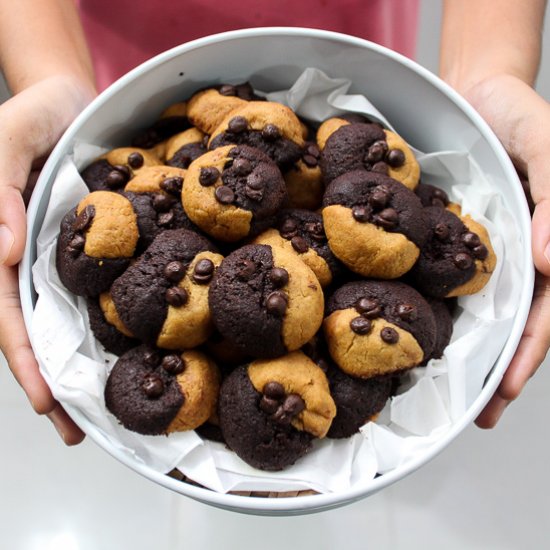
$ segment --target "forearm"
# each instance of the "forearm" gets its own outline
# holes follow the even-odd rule
[[[42,80],[52,77],[67,77],[83,88],[83,93],[94,94],[94,84],[92,64],[76,8],[74,0],[0,0],[0,65],[11,91],[15,94]]]
[[[533,85],[538,71],[546,0],[444,0],[440,58],[440,75],[460,92],[466,92],[473,86],[490,77],[498,75],[510,75],[518,78],[529,85]]]

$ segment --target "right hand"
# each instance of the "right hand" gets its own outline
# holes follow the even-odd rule
[[[22,258],[26,236],[26,224],[25,203],[30,195],[37,174],[33,172],[33,166],[48,154],[71,122],[93,97],[93,92],[71,77],[65,76],[56,76],[38,82],[27,88],[0,105],[0,218],[0,350],[4,355],[13,374],[25,392],[36,413],[47,415],[67,445],[73,445],[83,441],[84,435],[55,399],[39,371],[24,323],[18,291],[17,265]]]

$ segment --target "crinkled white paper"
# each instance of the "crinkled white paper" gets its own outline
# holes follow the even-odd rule
[[[89,331],[85,302],[64,289],[58,278],[55,267],[55,243],[61,219],[88,191],[77,172],[102,152],[101,144],[79,144],[65,160],[54,183],[48,210],[38,240],[38,258],[33,268],[34,283],[39,296],[32,322],[32,342],[43,372],[58,400],[79,410],[115,448],[127,454],[134,460],[164,474],[176,467],[190,478],[216,491],[244,490],[281,491],[312,489],[321,492],[336,492],[348,489],[358,483],[365,484],[378,472],[383,473],[416,458],[444,435],[462,416],[481,391],[483,384],[506,340],[518,305],[518,295],[511,289],[520,287],[520,234],[513,216],[505,207],[497,191],[465,152],[418,153],[423,181],[445,188],[452,200],[461,204],[464,211],[487,227],[498,259],[495,273],[487,286],[475,296],[460,298],[452,340],[441,359],[431,361],[427,367],[414,369],[406,377],[398,395],[390,401],[375,423],[368,423],[356,436],[343,440],[316,440],[312,452],[284,471],[276,473],[263,472],[250,467],[220,444],[203,440],[193,432],[151,437],[139,435],[122,428],[104,407],[103,390],[107,374],[117,358],[102,350]],[[290,90],[266,94],[268,99],[286,103],[304,118],[320,121],[346,111],[361,112],[391,128],[391,113],[382,114],[362,95],[346,95],[351,82],[341,79],[333,79],[314,69],[307,69]]]

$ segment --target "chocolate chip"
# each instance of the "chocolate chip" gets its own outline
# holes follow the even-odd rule
[[[376,300],[364,297],[359,299],[355,304],[355,310],[359,313],[364,317],[368,319],[373,319],[379,317],[382,311],[380,304]]]
[[[318,164],[318,159],[311,155],[306,154],[302,156],[302,159],[304,163],[307,167],[312,168],[316,167]]]
[[[272,399],[279,401],[284,398],[285,394],[285,390],[283,385],[276,381],[270,381],[265,384],[263,388],[262,393],[266,396]]]
[[[276,125],[272,124],[267,124],[262,130],[261,134],[263,138],[267,141],[274,141],[280,138],[281,134],[280,129]]]
[[[469,254],[465,253],[457,253],[453,259],[453,261],[456,267],[461,270],[467,270],[472,267],[473,263],[473,259]]]
[[[261,175],[260,175],[256,173],[251,173],[247,179],[246,185],[250,188],[256,190],[260,190],[264,188],[265,186],[265,182]]]
[[[213,275],[215,267],[213,262],[209,259],[205,258],[197,262],[194,269],[193,278],[194,281],[199,284],[205,284],[209,282]]]
[[[161,213],[157,218],[157,224],[162,227],[165,227],[171,224],[174,218],[174,212],[170,210],[171,211]]]
[[[174,176],[165,179],[160,183],[160,187],[165,191],[170,194],[176,196],[180,196],[183,184],[183,178],[178,176]]]
[[[366,157],[367,161],[373,164],[383,160],[384,157],[388,149],[387,143],[384,141],[377,141],[370,146]]]
[[[475,247],[472,251],[474,255],[477,259],[484,260],[486,259],[488,255],[488,251],[487,247],[483,244],[479,244],[481,245]]]
[[[199,184],[205,187],[213,185],[218,179],[220,175],[219,170],[215,167],[202,167],[199,174]]]
[[[148,366],[153,368],[157,366],[158,365],[160,361],[160,357],[157,351],[150,349],[146,351],[145,351],[143,355],[143,360],[144,364]]]
[[[275,267],[270,271],[269,276],[270,281],[274,284],[275,287],[280,288],[284,286],[288,283],[289,279],[289,275],[287,270],[279,267]]]
[[[133,168],[133,169],[137,169],[143,166],[144,162],[144,158],[142,154],[138,152],[132,152],[128,157],[127,161],[129,166]]]
[[[165,356],[162,360],[161,365],[164,370],[170,374],[175,375],[182,373],[185,369],[185,363],[183,359],[179,355],[175,354],[170,354]]]
[[[235,194],[233,190],[227,186],[223,185],[216,188],[215,192],[215,196],[216,200],[222,204],[231,204],[235,199]]]
[[[275,399],[270,398],[264,395],[260,400],[259,406],[262,411],[269,415],[274,414],[278,409],[280,405],[279,401]]]
[[[256,272],[256,264],[252,261],[248,259],[243,259],[240,265],[240,268],[237,275],[241,280],[249,280]]]
[[[281,236],[286,239],[290,239],[296,235],[298,227],[296,221],[291,218],[286,218],[279,227],[279,231]]]
[[[69,244],[69,249],[71,249],[76,252],[80,252],[84,248],[85,244],[85,238],[81,235],[80,234],[76,234],[71,240]]]
[[[448,226],[444,223],[442,221],[441,223],[437,223],[434,228],[434,234],[437,239],[442,242],[446,241],[449,238],[450,234],[450,230]]]
[[[397,226],[398,222],[398,214],[396,210],[392,208],[386,208],[374,216],[374,222],[385,229],[393,229]]]
[[[480,245],[481,243],[479,236],[475,233],[471,232],[467,232],[462,235],[461,239],[464,244],[468,247],[473,249],[474,248]]]
[[[182,262],[178,261],[170,261],[165,267],[163,271],[164,276],[170,281],[175,283],[179,283],[184,276],[186,272],[186,267]]]
[[[157,374],[151,373],[145,376],[143,380],[141,388],[144,392],[148,398],[152,399],[160,397],[164,392],[164,384],[161,378]]]
[[[448,196],[446,192],[439,188],[435,188],[433,191],[433,197],[435,200],[439,200],[445,206],[449,205],[449,200]],[[433,199],[432,202],[433,204]]]
[[[385,342],[389,344],[393,344],[397,343],[399,339],[399,335],[396,330],[390,327],[384,327],[381,331],[380,333],[381,339]]]
[[[309,222],[304,225],[305,230],[309,233],[314,240],[319,241],[324,241],[326,238],[323,225],[321,222]]]
[[[292,419],[291,415],[286,412],[281,405],[277,410],[271,417],[271,419],[275,422],[280,425],[286,426],[290,424]]]
[[[226,84],[225,84],[221,86],[219,90],[219,94],[225,96],[236,96],[237,92],[236,87],[232,85]]]
[[[376,209],[383,209],[388,203],[391,197],[390,192],[386,189],[382,187],[377,187],[372,193],[369,197],[368,201],[371,206]]]
[[[114,189],[119,188],[125,185],[128,180],[123,173],[117,170],[112,170],[107,176],[105,183],[109,188]]]
[[[184,305],[188,302],[189,298],[188,292],[183,288],[175,286],[166,290],[165,297],[167,303],[171,306],[176,307],[180,307]]]
[[[417,316],[417,310],[415,306],[411,304],[399,304],[396,309],[396,312],[399,317],[405,321],[410,322],[416,320]]]
[[[248,127],[248,123],[247,119],[241,116],[236,116],[231,118],[228,124],[228,131],[234,134],[238,134],[244,132]]]
[[[388,173],[388,165],[384,162],[379,162],[372,165],[371,170],[373,172],[387,175]]]
[[[372,322],[368,319],[362,316],[354,317],[350,322],[350,327],[353,332],[357,334],[362,335],[368,334],[371,330],[372,326]]]
[[[127,182],[130,179],[132,174],[131,173],[127,165],[115,165],[114,164],[113,169],[114,170],[121,173],[124,177]]]
[[[307,242],[303,237],[297,235],[293,237],[292,236],[291,242],[290,240],[292,246],[295,251],[301,254],[307,252],[309,248],[309,246]]]
[[[251,162],[243,158],[239,158],[234,160],[233,164],[233,168],[237,176],[246,176],[252,172],[253,168]]]
[[[251,200],[258,202],[262,200],[264,193],[264,192],[263,188],[259,189],[255,189],[251,187],[248,185],[246,185],[244,191],[245,196]]]
[[[370,218],[370,214],[368,209],[364,206],[353,206],[352,211],[352,215],[355,220],[362,223],[368,222]]]
[[[391,149],[386,156],[386,162],[393,168],[398,168],[404,165],[405,161],[405,155],[403,151],[399,149]]]
[[[293,417],[297,415],[301,412],[306,408],[305,402],[299,394],[295,393],[290,393],[285,399],[282,405],[283,411]]]
[[[288,297],[284,292],[280,291],[272,291],[268,296],[266,300],[266,306],[267,312],[274,315],[278,317],[283,317],[286,311],[288,303]]]
[[[442,208],[445,208],[446,204],[442,201],[439,199],[435,197],[433,197],[430,202],[431,206]]]
[[[172,207],[174,203],[174,199],[163,193],[158,193],[153,195],[152,200],[152,206],[156,212],[166,212]]]
[[[72,230],[75,232],[81,232],[88,228],[92,221],[95,215],[95,207],[92,205],[87,205],[78,215],[72,224]]]

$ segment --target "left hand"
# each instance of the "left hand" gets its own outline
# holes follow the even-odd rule
[[[464,94],[466,98],[489,124],[506,149],[519,172],[525,175],[528,181],[526,193],[528,199],[534,206],[532,221],[532,250],[535,267],[537,272],[533,299],[526,325],[516,352],[496,392],[475,421],[480,428],[491,428],[495,426],[507,405],[519,396],[525,385],[544,360],[550,345],[550,164],[549,160],[550,142],[550,105],[527,84],[512,75],[495,75],[474,86]]]

